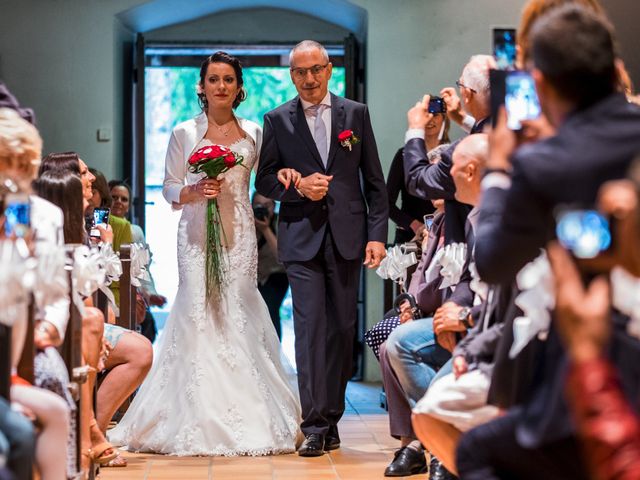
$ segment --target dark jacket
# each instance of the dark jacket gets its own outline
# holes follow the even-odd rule
[[[388,204],[386,186],[378,155],[367,106],[331,94],[331,137],[326,170],[323,164],[305,118],[299,96],[265,115],[263,140],[255,186],[260,194],[281,202],[278,230],[278,248],[280,262],[308,261],[316,255],[324,238],[325,229],[329,226],[339,253],[349,261],[363,256],[366,241],[387,242]],[[292,186],[287,190],[277,179],[277,172],[283,168],[294,168],[305,177],[316,172],[334,176],[330,184],[327,196],[319,201],[312,201],[299,195]],[[352,130],[361,140],[350,149],[340,145],[338,134],[347,129]]]

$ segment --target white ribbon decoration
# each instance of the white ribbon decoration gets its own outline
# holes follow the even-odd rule
[[[630,321],[627,325],[627,333],[636,338],[640,339],[640,278],[635,277],[620,267],[615,267],[611,272],[610,277],[612,292],[612,306],[622,313],[630,317]]]
[[[536,335],[542,340],[546,339],[551,321],[551,312],[555,306],[555,299],[554,276],[546,254],[544,250],[537,258],[523,267],[516,277],[517,286],[522,292],[515,298],[515,303],[523,312],[523,316],[517,317],[514,321],[513,328],[514,340],[509,353],[510,358],[515,358],[522,350]]]
[[[66,261],[66,255],[63,247],[55,245],[48,245],[47,248],[42,248],[37,257],[37,264],[35,272],[34,295],[35,302],[39,309],[44,309],[47,305],[51,305],[60,300],[68,297],[69,293],[68,276],[65,269]]]
[[[13,326],[22,311],[26,314],[26,308],[28,300],[28,295],[33,285],[34,277],[33,272],[36,260],[28,256],[28,249],[21,238],[15,241],[8,240],[0,241],[0,275],[0,323],[10,327]]]
[[[72,279],[72,299],[82,317],[86,313],[83,299],[92,295],[99,287],[105,283],[105,272],[100,263],[100,255],[98,250],[93,250],[84,245],[75,247],[73,254]]]
[[[401,248],[398,246],[388,248],[387,255],[382,261],[380,265],[376,271],[377,275],[384,279],[389,279],[400,284],[406,284],[406,279],[407,269],[418,262],[415,253],[403,254]]]
[[[136,287],[141,287],[140,281],[150,281],[150,277],[147,266],[150,260],[150,254],[147,245],[139,243],[132,243],[130,257],[131,255],[131,284]]]
[[[474,300],[474,305],[478,305],[487,300],[489,290],[489,286],[481,280],[477,270],[475,262],[470,262],[469,268],[472,278],[472,279],[469,285],[471,290],[475,293]]]
[[[467,249],[466,243],[454,243],[444,246],[443,253],[439,259],[439,263],[441,266],[440,274],[443,279],[439,289],[444,289],[449,287],[453,287],[459,283],[464,267],[466,259]]]
[[[113,281],[118,281],[122,273],[122,265],[118,255],[115,254],[110,243],[102,243],[98,251],[98,260],[100,268],[104,270],[105,276],[105,280],[103,284],[99,285],[99,290],[106,296],[112,307],[115,317],[119,316],[119,309],[116,303],[113,292],[108,287]]]

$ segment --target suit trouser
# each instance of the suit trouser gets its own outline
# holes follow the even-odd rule
[[[412,426],[411,415],[411,408],[404,392],[389,362],[385,342],[380,347],[380,363],[382,378],[388,406],[390,435],[393,437],[399,439],[403,437],[417,439]]]
[[[324,241],[315,257],[308,261],[284,263],[291,288],[293,304],[296,360],[302,415],[301,429],[305,435],[316,433],[326,434],[330,426],[337,425],[345,409],[345,394],[347,383],[352,375],[353,361],[353,345],[357,315],[357,299],[361,259],[345,260],[338,252],[329,229],[327,225]]]
[[[512,409],[504,416],[470,430],[461,439],[456,452],[456,462],[460,480],[568,480],[586,480],[590,478],[585,469],[579,445],[575,438],[571,437],[549,443],[538,448],[524,448],[519,445],[516,436],[516,430],[519,414],[518,409]]]

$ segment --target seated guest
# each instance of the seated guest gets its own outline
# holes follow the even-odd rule
[[[35,441],[35,434],[33,425],[27,418],[12,409],[6,399],[0,398],[0,432],[5,437],[8,444],[5,467],[11,472],[13,478],[17,480],[30,480],[32,477],[32,471],[34,463]]]
[[[427,472],[426,462],[421,446],[416,437],[411,425],[411,409],[403,390],[390,364],[386,350],[386,343],[382,343],[379,348],[379,358],[389,414],[389,427],[391,436],[400,440],[401,446],[394,455],[394,459],[385,471],[385,476],[405,476]],[[443,293],[439,288],[442,279],[439,275],[433,280],[428,282],[425,277],[426,270],[430,267],[437,252],[441,250],[444,245],[444,201],[434,199],[433,204],[436,209],[436,215],[431,229],[426,233],[422,256],[409,284],[408,293],[414,297],[418,308],[423,316],[431,316],[442,303]],[[400,305],[400,314],[399,319],[400,325],[413,321],[414,316],[407,301]]]
[[[423,216],[434,212],[432,205],[424,199],[412,195],[406,190],[403,160],[403,148],[399,148],[392,161],[387,178],[387,188],[389,203],[390,218],[396,225],[396,234],[394,243],[399,244],[409,242],[413,238],[420,235],[424,227]],[[449,130],[449,119],[445,113],[434,114],[425,126],[424,133],[424,139],[429,160],[440,154],[441,150],[445,148],[450,142],[448,134]],[[401,207],[395,205],[400,194]]]
[[[126,461],[106,440],[105,435],[108,424],[116,410],[124,401],[142,382],[152,363],[152,347],[146,338],[132,331],[110,324],[103,324],[105,338],[108,343],[109,354],[104,363],[104,367],[108,372],[98,389],[97,404],[98,409],[95,413],[95,418],[89,421],[91,428],[92,451],[88,455],[104,466],[126,466]],[[57,169],[45,172],[36,182],[36,188],[41,194],[60,206],[67,215],[77,217],[76,226],[72,231],[67,231],[65,223],[65,240],[69,243],[83,243],[74,241],[74,237],[86,237],[82,211],[79,207],[84,190],[76,175],[70,171]],[[88,361],[90,366],[97,369],[98,357]],[[96,380],[92,375],[91,380]]]
[[[88,206],[85,211],[85,216],[88,220],[88,229],[93,225],[93,215],[95,208],[110,208],[112,200],[109,188],[106,180],[103,174],[96,169],[90,168],[89,171],[92,177],[91,186],[91,196],[88,200]],[[121,245],[132,243],[132,232],[131,225],[125,218],[112,215],[109,215],[109,225],[113,231],[113,235],[112,244],[114,252],[119,252]],[[120,296],[119,281],[113,281],[109,287],[115,296],[116,305],[120,305]]]
[[[424,319],[399,326],[392,332],[387,341],[386,352],[390,364],[408,400],[411,407],[424,395],[432,382],[450,372],[450,353],[456,344],[456,334],[464,332],[471,327],[480,310],[479,304],[483,299],[471,289],[470,265],[473,257],[473,232],[476,226],[477,210],[473,209],[467,220],[467,256],[465,268],[455,286],[455,291],[446,293],[445,302],[436,310],[432,319]],[[480,196],[480,176],[479,165],[486,160],[488,150],[487,137],[483,134],[475,134],[464,139],[453,152],[453,165],[450,173],[455,183],[457,201],[476,206]],[[431,474],[434,478],[452,478],[436,458],[432,455]],[[407,451],[404,457],[413,456],[415,461],[410,462],[405,459],[403,463],[412,463],[417,466],[424,457],[423,449],[419,442],[415,442],[412,448],[414,452]]]
[[[267,305],[273,323],[279,338],[281,338],[281,330],[280,307],[289,287],[288,279],[283,265],[277,259],[277,216],[274,212],[276,202],[255,192],[252,199],[258,246],[258,288]]]
[[[109,183],[110,195],[112,200],[111,205],[111,215],[120,218],[129,219],[129,213],[131,202],[131,189],[124,181],[118,180],[111,180]],[[147,305],[161,307],[166,304],[167,299],[156,291],[155,282],[149,266],[151,262],[152,254],[150,251],[149,265],[146,266],[149,273],[149,280],[143,279],[140,280],[141,286],[140,290]],[[157,334],[157,330],[154,318],[147,306],[144,320],[140,325],[142,335],[149,339],[149,341],[153,343]],[[132,242],[143,244],[148,246],[144,232],[139,225],[130,223]]]
[[[585,7],[568,5],[550,10],[536,21],[528,38],[533,75],[542,109],[558,132],[554,136],[517,148],[516,135],[506,127],[506,120],[502,114],[492,134],[492,149],[487,166],[489,173],[483,180],[483,193],[476,243],[476,266],[483,280],[493,283],[511,282],[522,267],[535,258],[552,237],[556,227],[553,213],[558,206],[569,204],[593,205],[602,182],[624,176],[640,147],[640,139],[634,132],[640,131],[640,108],[629,103],[623,94],[617,92],[615,39],[608,21]],[[566,360],[553,323],[535,361],[536,375],[529,394],[520,406],[512,408],[502,417],[470,430],[461,438],[456,455],[456,463],[461,476],[472,479],[517,478],[589,478],[563,398],[562,389]],[[637,373],[625,359],[638,358],[637,346],[624,329],[616,325],[612,339],[616,362],[633,398],[637,398],[640,387]]]

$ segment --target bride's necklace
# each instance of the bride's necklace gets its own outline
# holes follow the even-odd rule
[[[229,121],[224,123],[223,125],[219,125],[214,122],[208,120],[208,124],[214,127],[225,137],[227,137],[231,131],[232,125],[228,125],[230,126],[225,130],[223,127],[233,121],[233,119]]]

